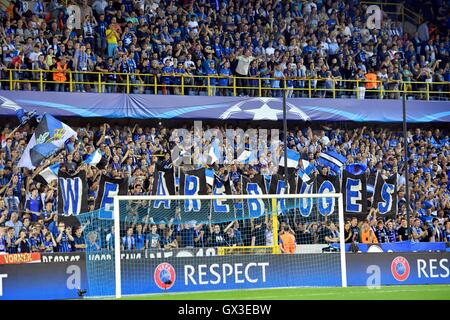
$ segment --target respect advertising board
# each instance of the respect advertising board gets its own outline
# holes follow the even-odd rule
[[[311,286],[341,286],[340,263],[339,254],[299,254],[297,255],[247,255],[180,258],[142,260],[138,262],[131,260],[122,260],[122,294],[130,294],[220,290],[230,290],[234,289]],[[326,266],[326,273],[323,267]]]
[[[415,253],[409,252],[393,252],[391,253],[354,253],[346,255],[347,272],[348,286],[355,286],[401,285],[440,284],[450,284],[450,252],[420,252]]]

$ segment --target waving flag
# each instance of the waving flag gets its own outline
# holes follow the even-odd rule
[[[207,163],[208,165],[212,165],[217,162],[220,163],[220,159],[221,159],[219,146],[217,140],[214,140],[211,144],[208,154],[208,158]]]
[[[102,154],[101,154],[99,149],[96,149],[93,153],[89,154],[84,161],[84,163],[95,166],[96,165],[100,162],[102,158]]]
[[[300,154],[297,152],[291,149],[287,149],[287,153],[286,151],[287,157],[287,167],[296,168],[300,159]],[[280,159],[279,165],[284,167],[284,153]]]
[[[250,163],[251,159],[255,158],[253,157],[252,156],[252,152],[248,150],[245,150],[238,156],[237,161],[240,163],[246,164]]]
[[[207,184],[213,186],[214,184],[214,170],[212,169],[205,169],[205,173],[206,181]]]
[[[309,161],[305,160],[301,160],[301,167],[299,167],[298,174],[298,175],[302,180],[303,181],[307,181],[311,180],[314,169],[315,169],[313,165],[311,165]]]
[[[320,165],[330,167],[331,170],[337,174],[339,174],[346,161],[346,158],[342,155],[334,151],[328,151],[326,152],[321,152],[319,156],[318,161]]]
[[[73,136],[76,136],[76,132],[71,128],[49,114],[45,114],[43,118],[37,127],[26,148],[18,164],[18,167],[25,167],[30,169],[34,169],[41,164],[42,161],[50,157],[63,148],[66,140]]]
[[[44,184],[48,184],[52,182],[53,181],[58,179],[58,175],[60,164],[61,163],[56,163],[52,165],[51,165],[45,169],[40,172],[34,179],[37,182]]]

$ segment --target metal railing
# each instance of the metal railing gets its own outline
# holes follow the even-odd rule
[[[0,85],[1,90],[61,91],[68,92],[125,93],[176,95],[227,96],[282,97],[282,90],[286,89],[288,98],[295,97],[320,98],[350,98],[399,99],[404,84],[410,98],[424,100],[450,100],[450,82],[388,81],[370,81],[322,78],[267,78],[224,76],[214,75],[204,76],[180,74],[158,74],[85,72],[65,71],[66,81],[57,81],[52,77],[56,71],[36,70],[20,70],[8,69],[1,72]]]

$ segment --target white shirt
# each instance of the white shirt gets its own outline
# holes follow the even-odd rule
[[[108,5],[108,4],[106,0],[97,0],[92,4],[92,8],[98,15],[103,14],[105,13],[105,9]]]
[[[271,47],[269,47],[265,49],[265,52],[267,56],[273,55],[275,51],[275,48]]]
[[[33,62],[37,61],[39,56],[43,53],[39,52],[34,52],[34,51],[29,54],[29,59]]]
[[[238,59],[238,63],[236,68],[236,72],[241,75],[248,75],[249,68],[250,64],[255,58],[252,56],[246,57],[242,55],[237,58]]]
[[[196,32],[197,34],[198,30],[198,22],[196,21],[189,21],[188,25],[190,29],[193,29],[195,33]]]

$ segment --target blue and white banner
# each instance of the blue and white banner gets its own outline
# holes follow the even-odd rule
[[[251,195],[261,195],[266,193],[265,178],[261,175],[254,175],[256,176],[247,177],[243,176],[243,188],[244,194]],[[249,199],[246,201],[244,201],[244,214],[249,216],[251,218],[257,218],[265,214],[269,207],[267,202],[262,199]]]
[[[113,216],[113,212],[114,196],[119,195],[127,195],[128,191],[128,182],[126,178],[118,179],[114,179],[104,175],[102,175],[100,179],[98,192],[97,197],[95,201],[95,209],[103,209],[99,211],[99,218],[111,219]]]
[[[195,170],[187,171],[181,170],[180,175],[180,187],[179,189],[180,195],[192,196],[201,195],[207,195],[207,183],[205,171],[205,168],[201,168]],[[206,207],[204,203],[200,200],[183,200],[184,203],[182,211],[185,213],[192,212],[198,212],[205,211]]]
[[[287,167],[292,168],[297,168],[300,158],[300,154],[294,150],[290,149],[287,149],[286,153],[287,155]],[[280,159],[279,164],[279,165],[284,167],[285,161],[285,156],[284,153]]]
[[[89,165],[96,166],[102,159],[102,155],[99,149],[96,149],[93,153],[89,154],[84,161],[84,163]]]
[[[162,170],[156,169],[154,175],[152,190],[152,195],[162,196],[175,195],[175,180],[174,171],[172,167],[171,169],[167,170]],[[173,214],[172,201],[168,200],[153,200],[150,205],[150,211],[160,212],[162,216],[167,216],[168,213]]]
[[[336,174],[340,174],[341,170],[341,169],[344,165],[346,161],[346,158],[342,155],[334,151],[326,151],[328,152],[323,152],[319,154],[318,162],[321,166],[328,167]]]
[[[29,169],[34,169],[42,163],[42,161],[52,156],[64,147],[66,140],[73,136],[76,136],[76,132],[71,128],[49,114],[45,114],[37,127],[26,148],[18,164],[18,167],[25,167]]]
[[[397,173],[386,179],[385,180],[379,171],[375,181],[374,191],[373,204],[372,206],[377,209],[381,215],[392,216],[397,215]]]
[[[40,172],[34,179],[37,182],[45,184],[49,184],[53,181],[58,179],[58,174],[60,166],[60,163],[56,163],[54,164],[49,166]]]
[[[60,170],[58,176],[58,214],[69,216],[75,216],[88,211],[88,187],[87,183],[86,174],[83,170],[78,173],[74,175],[70,175],[67,173]]]
[[[342,188],[344,207],[344,213],[351,215],[361,215],[365,216],[368,214],[367,191],[367,183],[365,174],[358,175],[354,175],[348,171],[344,170],[342,174]]]
[[[283,103],[282,98],[255,97],[235,97],[175,96],[132,94],[128,95],[122,94],[71,93],[68,100],[68,93],[48,92],[35,92],[31,95],[26,91],[0,91],[0,96],[11,100],[29,111],[39,108],[39,114],[48,113],[55,116],[104,118],[163,119],[266,120],[278,121],[282,119],[283,113]],[[355,99],[319,99],[287,98],[287,116],[289,120],[312,121],[402,122],[402,100],[378,99],[359,100]],[[450,122],[450,111],[448,107],[448,101],[418,101],[407,101],[407,121],[411,123]],[[0,115],[6,115],[15,116],[15,111],[7,108],[0,108]]]
[[[325,195],[328,193],[340,193],[340,181],[338,176],[328,175],[326,176],[320,173],[316,176],[316,182],[315,193],[323,194]],[[338,212],[337,209],[337,198],[328,198],[324,197],[317,199],[317,209],[320,214],[324,216],[331,215]]]
[[[298,174],[299,178],[303,180],[303,181],[307,181],[311,180],[315,169],[314,165],[310,164],[310,162],[306,160],[301,160],[301,165],[298,169]]]

